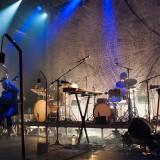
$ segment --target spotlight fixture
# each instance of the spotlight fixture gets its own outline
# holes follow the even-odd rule
[[[37,10],[40,11],[42,11],[42,7],[41,6],[37,6]]]

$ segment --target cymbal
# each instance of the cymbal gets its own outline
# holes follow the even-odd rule
[[[31,89],[32,92],[39,95],[40,96],[46,96],[46,93],[41,91],[39,91],[36,89]]]
[[[137,83],[137,80],[135,79],[128,79],[124,81],[124,82],[127,88],[128,86],[129,88],[133,86]]]

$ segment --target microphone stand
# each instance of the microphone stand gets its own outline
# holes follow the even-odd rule
[[[149,123],[150,121],[150,108],[149,97],[150,99],[149,92],[149,85],[148,84],[149,80],[150,80],[159,76],[160,76],[160,73],[159,75],[152,77],[148,79],[144,80],[138,83],[142,83],[145,82],[146,83],[147,91],[147,97],[148,107],[148,111]]]
[[[56,141],[54,145],[59,145],[64,146],[60,144],[59,139],[59,101],[60,97],[59,99],[60,88],[58,87],[62,86],[60,84],[60,78],[61,78],[70,72],[74,69],[78,67],[80,65],[85,62],[85,61],[84,57],[82,60],[78,61],[78,64],[71,68],[66,72],[59,77],[55,80],[52,82],[50,83],[53,84],[56,82],[57,84],[57,113],[56,128],[56,133],[57,131],[56,135],[57,133]]]
[[[24,131],[24,113],[23,108],[24,110],[23,101],[23,64],[22,57],[23,53],[22,50],[15,42],[8,34],[4,34],[4,37],[5,35],[8,39],[15,47],[19,52],[19,61],[20,77],[20,95],[21,111],[21,130],[22,146],[22,159],[25,159],[25,146]]]
[[[128,106],[129,118],[129,122],[131,122],[131,117],[132,119],[131,114],[131,110],[132,112],[131,106],[130,93],[129,86],[127,82],[127,89],[129,93],[128,95],[127,93],[128,102]],[[118,64],[116,65],[119,66],[119,67],[127,69],[128,80],[130,77],[130,70],[132,70],[132,69]]]

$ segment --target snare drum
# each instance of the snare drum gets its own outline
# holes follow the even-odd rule
[[[94,118],[103,117],[105,116],[106,118],[106,122],[109,121],[110,116],[111,117],[115,117],[117,112],[116,109],[113,108],[115,107],[110,104],[106,103],[100,103],[98,104],[94,107],[93,113],[94,117]]]

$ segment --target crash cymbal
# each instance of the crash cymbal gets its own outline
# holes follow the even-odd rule
[[[42,91],[40,91],[36,89],[31,89],[32,92],[40,96],[46,96],[46,93]]]
[[[137,83],[137,80],[135,79],[128,79],[124,81],[124,82],[127,88],[128,86],[129,88],[133,86]]]

